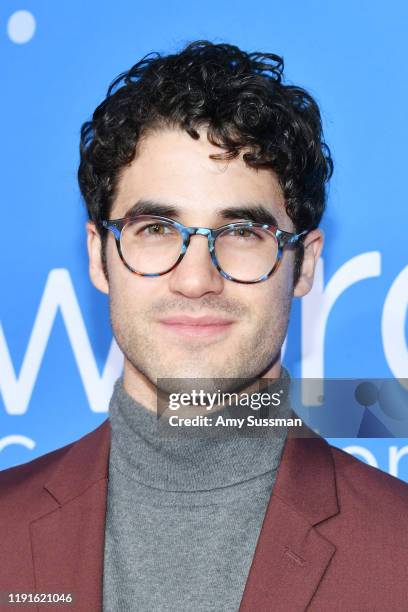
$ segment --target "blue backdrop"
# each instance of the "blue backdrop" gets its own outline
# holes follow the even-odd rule
[[[29,460],[80,437],[104,421],[113,383],[120,373],[122,358],[111,336],[106,297],[95,290],[88,277],[85,235],[85,214],[76,181],[80,127],[104,96],[109,82],[151,50],[169,53],[198,38],[237,44],[247,51],[268,51],[284,55],[287,79],[308,88],[322,108],[326,138],[333,151],[335,166],[327,212],[322,225],[326,239],[313,293],[295,302],[283,360],[294,377],[408,377],[407,320],[408,289],[406,163],[408,82],[406,73],[408,14],[408,2],[293,0],[282,2],[262,0],[251,6],[247,1],[165,2],[142,3],[129,0],[57,3],[44,0],[28,1],[23,5],[12,0],[0,4],[2,81],[3,94],[0,100],[2,123],[2,174],[0,265],[0,469]],[[408,440],[336,439],[331,442],[408,481]]]

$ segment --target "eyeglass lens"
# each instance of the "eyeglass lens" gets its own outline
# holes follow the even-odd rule
[[[176,262],[180,255],[183,243],[183,237],[180,231],[170,223],[152,218],[145,218],[129,221],[124,227],[121,234],[121,246],[122,254],[127,264],[134,270],[142,274],[158,274],[168,271]],[[238,227],[233,229],[227,228],[217,236],[214,247],[217,260],[219,265],[225,273],[238,280],[247,281],[252,281],[269,272],[273,267],[276,261],[278,250],[277,238],[267,230],[255,227]]]

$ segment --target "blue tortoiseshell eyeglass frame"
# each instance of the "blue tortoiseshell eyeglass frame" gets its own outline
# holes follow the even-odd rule
[[[212,263],[224,278],[231,281],[246,284],[254,284],[267,280],[278,268],[282,259],[283,249],[288,245],[295,244],[303,236],[308,233],[308,229],[297,234],[288,232],[280,229],[274,225],[244,221],[227,224],[214,229],[202,227],[188,227],[169,218],[156,215],[135,215],[135,216],[112,220],[102,220],[101,223],[104,228],[111,231],[115,238],[118,253],[123,263],[131,272],[140,276],[151,277],[157,277],[166,274],[175,268],[183,258],[190,243],[190,237],[194,235],[202,235],[207,237],[209,250]],[[151,219],[154,221],[163,221],[173,226],[181,233],[183,241],[179,257],[173,265],[168,269],[159,273],[142,273],[135,270],[127,263],[123,255],[121,247],[121,235],[124,228],[128,223],[142,218]],[[215,242],[217,237],[226,230],[230,229],[247,228],[253,228],[251,227],[261,228],[268,231],[275,236],[278,246],[276,261],[270,271],[254,280],[240,280],[233,277],[227,273],[220,267],[215,254]]]

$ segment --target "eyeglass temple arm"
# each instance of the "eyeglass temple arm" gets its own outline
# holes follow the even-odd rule
[[[123,227],[123,223],[121,222],[105,220],[101,220],[101,225],[106,229],[112,231],[116,240],[120,238],[121,231]]]
[[[304,230],[301,232],[297,234],[289,233],[291,232],[286,232],[281,230],[281,233],[279,237],[283,244],[283,245],[287,245],[297,243],[301,237],[308,233],[310,231],[308,230]]]

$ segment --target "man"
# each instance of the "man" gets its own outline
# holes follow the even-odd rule
[[[79,183],[88,209],[87,237],[90,277],[96,288],[109,295],[112,330],[124,356],[123,376],[116,382],[109,408],[109,418],[100,427],[75,443],[0,474],[1,560],[1,591],[73,594],[75,610],[200,611],[406,611],[408,607],[408,538],[405,526],[408,507],[408,487],[400,481],[366,465],[317,437],[243,436],[233,429],[228,437],[160,436],[156,415],[158,396],[175,392],[179,380],[222,381],[222,391],[235,391],[239,381],[288,381],[289,373],[281,366],[281,349],[287,330],[292,298],[305,296],[312,288],[315,265],[322,251],[323,235],[318,228],[325,206],[325,186],[332,173],[332,159],[323,139],[318,105],[305,90],[283,83],[283,62],[277,55],[245,53],[234,46],[197,40],[175,55],[146,57],[113,82],[105,99],[82,129]]]

